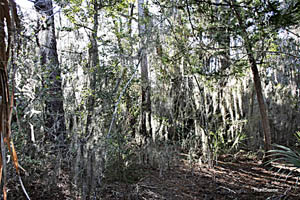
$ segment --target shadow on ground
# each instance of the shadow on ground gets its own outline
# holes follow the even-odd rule
[[[133,183],[128,183],[113,181],[104,183],[98,190],[93,199],[116,200],[124,199],[133,200],[226,200],[277,200],[300,199],[300,190],[297,184],[298,182],[299,173],[290,173],[289,169],[285,169],[278,172],[279,167],[272,170],[262,165],[257,160],[248,158],[241,156],[237,159],[227,159],[224,155],[213,168],[208,168],[206,165],[194,164],[193,167],[184,159],[178,160],[168,169],[163,171],[143,166],[141,166],[132,173],[140,177]],[[30,176],[23,175],[24,184],[32,200],[79,200],[80,198],[74,196],[74,190],[67,171],[61,174],[60,178],[51,182],[46,180],[51,178],[51,169],[44,171],[36,171]],[[8,189],[8,199],[19,200],[26,199],[18,182],[17,178],[9,180]]]
[[[239,159],[232,162],[219,161],[215,167],[211,169],[204,165],[195,165],[192,171],[190,166],[186,161],[182,160],[170,169],[162,173],[158,170],[150,169],[145,168],[146,174],[139,182],[130,185],[118,183],[110,184],[103,190],[101,199],[133,199],[186,200],[228,200],[232,199],[241,200],[257,199],[266,200],[300,199],[299,189],[297,183],[297,174],[290,174],[288,177],[286,173],[276,171],[265,167],[255,160],[247,159]]]

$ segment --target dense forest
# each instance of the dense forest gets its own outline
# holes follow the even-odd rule
[[[0,125],[1,143],[0,165],[1,199],[206,199],[300,199],[298,182],[300,163],[300,153],[297,149],[300,143],[300,0],[64,0],[0,0]]]

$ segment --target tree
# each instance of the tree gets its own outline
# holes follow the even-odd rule
[[[49,139],[54,139],[61,143],[63,143],[65,139],[65,120],[63,104],[63,99],[62,82],[61,71],[59,67],[59,63],[58,58],[56,37],[55,33],[54,14],[53,9],[52,0],[43,0],[45,1],[36,0],[34,5],[39,17],[39,36],[38,45],[40,49],[40,63],[43,73],[44,73],[42,83],[47,95],[45,102],[45,119],[46,132]]]
[[[89,36],[90,41],[91,45],[89,49],[89,62],[88,67],[89,71],[88,75],[89,83],[89,87],[88,87],[91,91],[89,97],[88,95],[87,103],[87,107],[88,115],[87,113],[86,131],[86,135],[90,135],[89,128],[91,124],[93,111],[94,111],[95,103],[95,99],[96,81],[97,71],[98,73],[100,67],[99,58],[98,42],[97,40],[98,36],[98,32],[99,20],[98,22],[99,11],[101,8],[101,2],[100,4],[95,0],[91,2],[93,6],[93,12],[92,10],[93,16],[93,27],[92,32]]]
[[[271,133],[270,124],[267,112],[267,108],[262,91],[261,79],[259,74],[258,65],[264,62],[265,56],[270,44],[268,44],[268,40],[274,36],[279,28],[286,28],[296,24],[295,22],[299,17],[300,5],[300,1],[292,1],[288,3],[286,7],[282,10],[274,5],[279,5],[279,2],[275,1],[268,1],[267,5],[265,5],[265,1],[257,1],[246,6],[242,3],[238,4],[235,0],[227,2],[232,10],[240,28],[240,35],[244,42],[244,48],[245,48],[252,73],[261,116],[263,132],[264,132],[264,148],[267,153],[271,148]],[[271,26],[270,28],[267,24],[271,24],[275,25],[275,29]],[[267,13],[271,15],[270,19],[266,18]],[[255,52],[257,48],[261,49],[259,53]],[[251,16],[254,10],[255,17]],[[254,30],[250,31],[252,27]]]
[[[151,88],[149,79],[148,66],[147,55],[146,51],[147,47],[146,45],[147,37],[146,25],[148,20],[145,12],[146,8],[146,6],[144,2],[144,0],[139,0],[138,3],[139,29],[139,33],[141,41],[140,44],[140,48],[142,48],[141,55],[141,99],[142,97],[141,104],[141,135],[145,137],[150,137],[152,136],[151,115],[151,96],[150,98],[151,92],[150,93]]]
[[[229,53],[237,50],[231,47],[230,41],[241,41],[241,52],[245,51],[248,58],[248,62],[252,71],[254,83],[261,115],[262,124],[264,135],[264,146],[266,151],[270,150],[271,146],[271,136],[269,120],[267,114],[267,110],[262,93],[261,79],[259,75],[258,66],[259,63],[264,62],[265,54],[261,52],[266,52],[268,45],[267,41],[274,35],[274,31],[267,27],[266,10],[264,3],[259,1],[247,3],[243,1],[239,2],[233,1],[191,1],[191,5],[187,4],[187,11],[194,36],[199,38],[199,35],[207,34],[210,42],[205,48],[213,49],[212,51],[216,52],[214,58],[221,59],[220,63],[224,66],[217,66],[212,71],[208,71],[209,74],[220,75],[225,74],[229,67],[234,68],[233,63],[237,63],[238,59],[235,58]],[[194,3],[198,3],[198,14],[206,19],[204,20],[200,26],[193,23],[195,17],[191,16],[191,11]],[[255,14],[253,17],[253,11]],[[204,40],[201,37],[200,40]],[[212,65],[210,62],[208,65]]]
[[[10,91],[9,83],[14,81],[9,81],[8,74],[8,63],[9,59],[13,57],[14,52],[15,48],[12,48],[16,42],[12,39],[16,39],[15,35],[16,31],[20,28],[20,23],[18,18],[16,5],[14,1],[0,0],[0,138],[1,149],[0,160],[0,183],[3,179],[3,196],[4,200],[8,199],[7,198],[7,191],[6,187],[7,181],[6,156],[6,150],[5,143],[7,146],[9,151],[12,155],[13,161],[22,187],[27,199],[30,199],[24,187],[20,176],[19,167],[17,156],[13,143],[11,139],[11,123],[14,100],[14,91]]]
[[[250,17],[249,13],[242,13],[247,10],[246,9],[242,9],[236,6],[238,5],[232,1],[230,4],[230,6],[233,11],[236,18],[241,29],[241,38],[242,36],[244,42],[244,46],[246,50],[252,73],[253,73],[253,78],[256,91],[257,98],[259,105],[264,135],[264,144],[265,152],[271,150],[271,133],[269,119],[267,114],[267,110],[262,92],[261,80],[260,77],[257,65],[258,61],[264,59],[263,55],[255,57],[254,53],[253,44],[253,42],[255,46],[255,43],[260,42],[264,43],[264,38],[260,38],[256,41],[252,36],[252,40],[249,31],[247,31],[247,21]],[[264,26],[260,26],[260,24],[257,24],[258,32],[253,35],[259,34],[263,34],[260,32],[264,32],[263,28],[265,28]],[[246,16],[243,20],[242,15]],[[252,10],[253,9],[249,9],[248,12]],[[268,35],[268,33],[264,36],[264,37]]]

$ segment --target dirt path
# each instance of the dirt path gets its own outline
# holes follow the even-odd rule
[[[182,160],[178,164],[162,174],[157,170],[149,169],[145,169],[146,175],[137,183],[129,185],[125,184],[110,184],[103,192],[102,199],[126,199],[173,200],[228,200],[232,199],[241,200],[259,199],[267,200],[300,199],[299,187],[297,184],[296,174],[286,177],[287,171],[281,171],[281,173],[277,173],[277,169],[272,171],[262,166],[255,160],[240,159],[233,162],[229,162],[219,161],[212,170],[204,166],[195,165],[193,172],[186,162]]]

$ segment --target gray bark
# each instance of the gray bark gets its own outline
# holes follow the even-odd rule
[[[45,109],[46,113],[45,120],[45,125],[47,129],[47,134],[50,139],[59,139],[60,143],[64,141],[65,129],[65,121],[63,105],[63,98],[62,83],[61,72],[59,66],[58,56],[57,51],[57,45],[55,33],[55,29],[53,7],[51,0],[37,0],[35,3],[35,8],[38,13],[39,17],[40,26],[39,39],[38,44],[40,48],[40,62],[42,70],[45,74],[43,78],[43,86],[46,91],[47,96],[45,102]]]
[[[87,103],[87,118],[86,127],[85,131],[86,135],[91,135],[89,129],[92,122],[92,116],[94,111],[95,103],[95,99],[96,79],[97,70],[99,67],[99,57],[98,44],[97,39],[99,22],[98,19],[98,9],[99,11],[101,5],[98,4],[96,0],[93,3],[94,9],[94,13],[93,18],[94,22],[93,27],[93,31],[91,35],[90,36],[91,47],[89,49],[89,64],[88,68],[90,69],[89,72],[88,76],[89,82],[89,88],[91,91],[91,95],[88,96]]]
[[[139,28],[139,33],[141,40],[141,47],[143,50],[141,54],[141,90],[142,94],[141,111],[141,135],[145,137],[151,137],[152,135],[151,117],[151,113],[150,84],[148,73],[148,64],[146,50],[145,52],[146,46],[146,42],[145,44],[146,36],[146,24],[145,7],[144,0],[139,0],[138,3]]]

